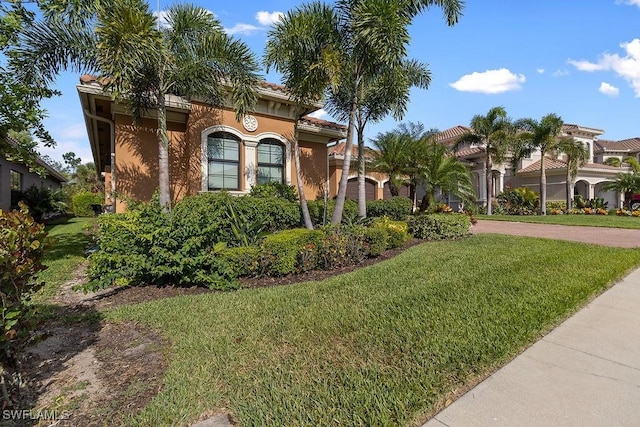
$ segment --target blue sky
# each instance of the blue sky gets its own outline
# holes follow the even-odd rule
[[[548,113],[557,113],[565,122],[606,130],[601,139],[617,140],[640,136],[640,0],[468,0],[463,16],[457,25],[448,28],[439,9],[433,8],[418,17],[411,29],[410,57],[428,63],[433,76],[429,90],[413,90],[410,105],[404,120],[424,123],[426,127],[444,129],[457,125],[467,125],[475,114],[484,114],[494,106],[502,105],[513,119],[531,117],[537,119]],[[262,55],[269,26],[280,14],[303,3],[299,1],[277,0],[273,1],[195,2],[212,11],[228,31],[246,42],[258,57]],[[54,149],[42,149],[42,153],[60,161],[63,152],[73,151],[86,162],[92,160],[75,85],[79,76],[68,72],[58,79],[58,89],[64,94],[44,103],[50,114],[45,125],[59,145]],[[368,140],[378,133],[393,129],[397,123],[389,118],[370,126],[366,134]],[[266,80],[279,83],[278,74],[268,74]],[[173,3],[161,0],[160,10]],[[156,9],[156,0],[150,3]]]

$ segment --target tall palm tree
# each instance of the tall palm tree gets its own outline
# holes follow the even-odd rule
[[[170,209],[171,199],[169,181],[168,139],[166,117],[166,99],[169,94],[190,98],[196,96],[216,106],[222,106],[227,96],[226,83],[232,86],[231,98],[238,119],[253,108],[257,99],[258,65],[249,48],[243,43],[228,36],[219,21],[206,9],[188,4],[172,6],[168,11],[165,25],[160,25],[149,9],[148,3],[143,0],[116,0],[112,2],[89,2],[99,7],[81,11],[67,19],[51,16],[35,25],[25,33],[20,51],[22,60],[19,66],[29,65],[26,69],[35,71],[36,75],[25,76],[50,83],[61,70],[90,71],[109,78],[105,89],[115,98],[126,102],[135,118],[141,118],[144,112],[153,109],[158,113],[158,155],[160,203],[166,210]]]
[[[492,215],[493,187],[493,178],[492,173],[494,164],[498,164],[504,162],[506,156],[511,146],[512,140],[512,125],[504,108],[500,106],[491,108],[486,115],[477,115],[472,118],[470,125],[472,130],[460,136],[457,140],[455,146],[456,149],[465,144],[484,145],[485,151],[485,168],[486,180],[485,185],[487,197],[487,215]]]
[[[589,153],[583,143],[572,138],[563,138],[558,141],[557,150],[565,155],[567,164],[566,175],[566,205],[568,210],[572,209],[573,188],[575,179],[578,173],[578,169],[584,165],[588,159]]]
[[[615,167],[620,167],[621,165],[621,159],[617,157],[608,157],[603,163],[603,164]]]
[[[392,196],[397,197],[399,194],[399,188],[403,182],[402,174],[405,174],[407,161],[407,140],[400,134],[396,131],[389,131],[384,133],[380,133],[371,141],[375,150],[372,153],[372,158],[370,167],[388,175],[389,183],[389,189]]]
[[[436,209],[435,200],[438,189],[443,193],[450,193],[464,200],[471,200],[474,196],[474,192],[469,172],[464,164],[457,159],[452,153],[447,152],[447,148],[443,145],[437,143],[432,136],[426,143],[425,157],[423,161],[420,174],[426,190],[426,194],[423,198],[422,203],[421,210],[426,211],[432,211]]]
[[[406,57],[409,40],[408,28],[415,16],[426,8],[433,6],[442,7],[448,25],[456,24],[464,4],[462,0],[409,0],[401,2],[392,2],[384,0],[337,0],[333,7],[334,15],[338,19],[332,22],[332,38],[337,43],[324,46],[312,55],[307,65],[312,69],[322,67],[328,70],[326,86],[336,93],[342,85],[347,87],[346,93],[350,94],[345,115],[348,119],[348,126],[343,164],[343,169],[332,219],[333,224],[340,223],[345,202],[354,132],[358,108],[362,104],[361,94],[363,85],[382,68],[399,66]]]
[[[313,229],[313,225],[309,212],[303,185],[300,163],[300,159],[298,123],[305,106],[320,99],[332,77],[331,67],[310,66],[317,53],[336,43],[336,35],[332,30],[337,27],[337,17],[330,6],[319,3],[310,3],[301,6],[287,13],[283,18],[279,20],[269,32],[265,50],[264,61],[268,73],[270,66],[282,74],[282,80],[296,106],[296,121],[294,125],[293,151],[296,170],[296,180],[303,218],[306,228]]]
[[[521,119],[515,122],[515,127],[522,131],[518,137],[522,141],[531,149],[538,149],[541,155],[540,166],[540,201],[542,214],[546,216],[546,171],[545,166],[546,154],[555,150],[559,141],[559,137],[563,124],[563,120],[557,115],[552,113],[546,115],[539,121],[529,118]]]
[[[605,182],[602,186],[602,190],[607,191],[614,191],[619,194],[624,194],[624,205],[628,208],[630,207],[632,194],[640,192],[640,175],[633,173],[619,173],[614,180]]]

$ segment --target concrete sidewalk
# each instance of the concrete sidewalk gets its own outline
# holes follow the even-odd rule
[[[640,426],[640,268],[600,296],[512,361],[442,411],[423,426],[429,427],[492,426]]]

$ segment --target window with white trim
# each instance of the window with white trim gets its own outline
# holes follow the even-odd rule
[[[270,182],[274,182],[283,183],[284,179],[284,169],[285,147],[281,142],[272,138],[261,140],[257,147],[258,159],[258,169],[257,178],[258,184],[262,184]]]
[[[222,132],[218,132],[208,135],[207,140],[208,176],[208,190],[239,190],[240,174],[240,143],[239,139],[230,133]]]

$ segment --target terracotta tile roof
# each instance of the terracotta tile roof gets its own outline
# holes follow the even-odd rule
[[[565,133],[573,132],[578,131],[582,131],[586,132],[600,135],[604,133],[604,130],[601,129],[588,127],[575,124],[571,124],[565,123],[562,127],[562,131]]]
[[[311,116],[305,116],[301,118],[301,122],[321,127],[326,128],[347,132],[347,126],[337,123],[321,119],[316,118]]]
[[[484,153],[485,151],[483,147],[471,147],[459,150],[455,153],[457,158],[462,158],[467,157],[481,153]]]
[[[598,151],[602,152],[604,151],[627,152],[633,152],[640,151],[640,138],[636,137],[619,141],[601,140],[596,141],[594,147]]]
[[[346,141],[341,142],[329,147],[328,152],[329,156],[343,156],[345,151]],[[375,150],[369,147],[365,147],[365,159],[370,160],[372,159],[375,152]],[[357,158],[358,154],[358,149],[357,144],[353,144],[351,152],[352,159]]]
[[[548,158],[545,158],[545,170],[566,169],[566,163],[560,160]],[[518,171],[518,173],[525,173],[529,172],[540,171],[540,159],[530,165]]]
[[[585,164],[584,168],[596,169],[609,170],[621,172],[625,171],[625,169],[619,167],[598,163],[589,163]]]
[[[437,142],[450,142],[448,141],[454,142],[455,139],[464,134],[472,131],[471,128],[459,125],[454,127],[447,129],[437,134],[436,139]]]

